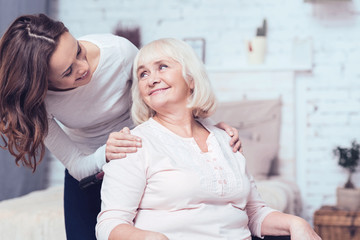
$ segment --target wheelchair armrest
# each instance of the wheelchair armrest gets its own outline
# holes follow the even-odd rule
[[[265,236],[263,240],[290,240],[290,236]],[[262,240],[261,238],[255,237],[253,235],[252,240]]]

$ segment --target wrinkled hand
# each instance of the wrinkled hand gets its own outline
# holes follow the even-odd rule
[[[141,142],[141,138],[137,137],[138,136],[131,135],[130,130],[128,127],[124,127],[121,131],[117,132],[113,132],[110,134],[106,143],[106,161],[108,162],[114,159],[120,159],[126,157],[127,152],[128,153],[132,153],[137,151],[137,148],[142,146]]]
[[[239,138],[239,134],[237,129],[232,127],[227,124],[223,122],[219,122],[219,123],[215,125],[217,127],[221,129],[226,131],[227,133],[231,138],[230,142],[230,146],[233,147],[233,152],[238,152],[236,151],[242,152],[242,147],[241,142]]]
[[[290,226],[291,240],[321,240],[321,239],[308,223],[303,219],[300,219]]]

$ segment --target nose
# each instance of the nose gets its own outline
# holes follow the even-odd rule
[[[77,61],[78,73],[79,75],[83,75],[87,70],[88,72],[89,66],[89,65],[87,61],[85,60],[87,59],[81,59],[83,60],[79,60]]]
[[[160,82],[161,81],[160,78],[159,74],[157,72],[153,72],[155,73],[152,73],[150,77],[148,78],[148,82],[149,86],[153,86]]]

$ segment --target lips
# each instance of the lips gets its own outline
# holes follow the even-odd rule
[[[75,80],[81,80],[87,77],[89,72],[90,71],[86,71],[82,76]]]
[[[168,86],[167,88],[163,88],[155,89],[151,91],[150,91],[149,95],[154,95],[166,90],[170,88]]]

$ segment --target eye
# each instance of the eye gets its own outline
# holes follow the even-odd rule
[[[160,64],[159,67],[160,70],[166,69],[168,66],[164,64]]]
[[[148,73],[145,71],[141,72],[139,75],[139,79],[141,79],[148,76]]]
[[[67,77],[71,75],[72,73],[72,68],[70,68],[68,72],[68,73],[65,74],[64,77]]]
[[[70,67],[67,73],[62,76],[66,77],[69,77],[72,73],[72,67]],[[82,50],[80,45],[78,41],[77,57],[78,56],[81,54]]]

